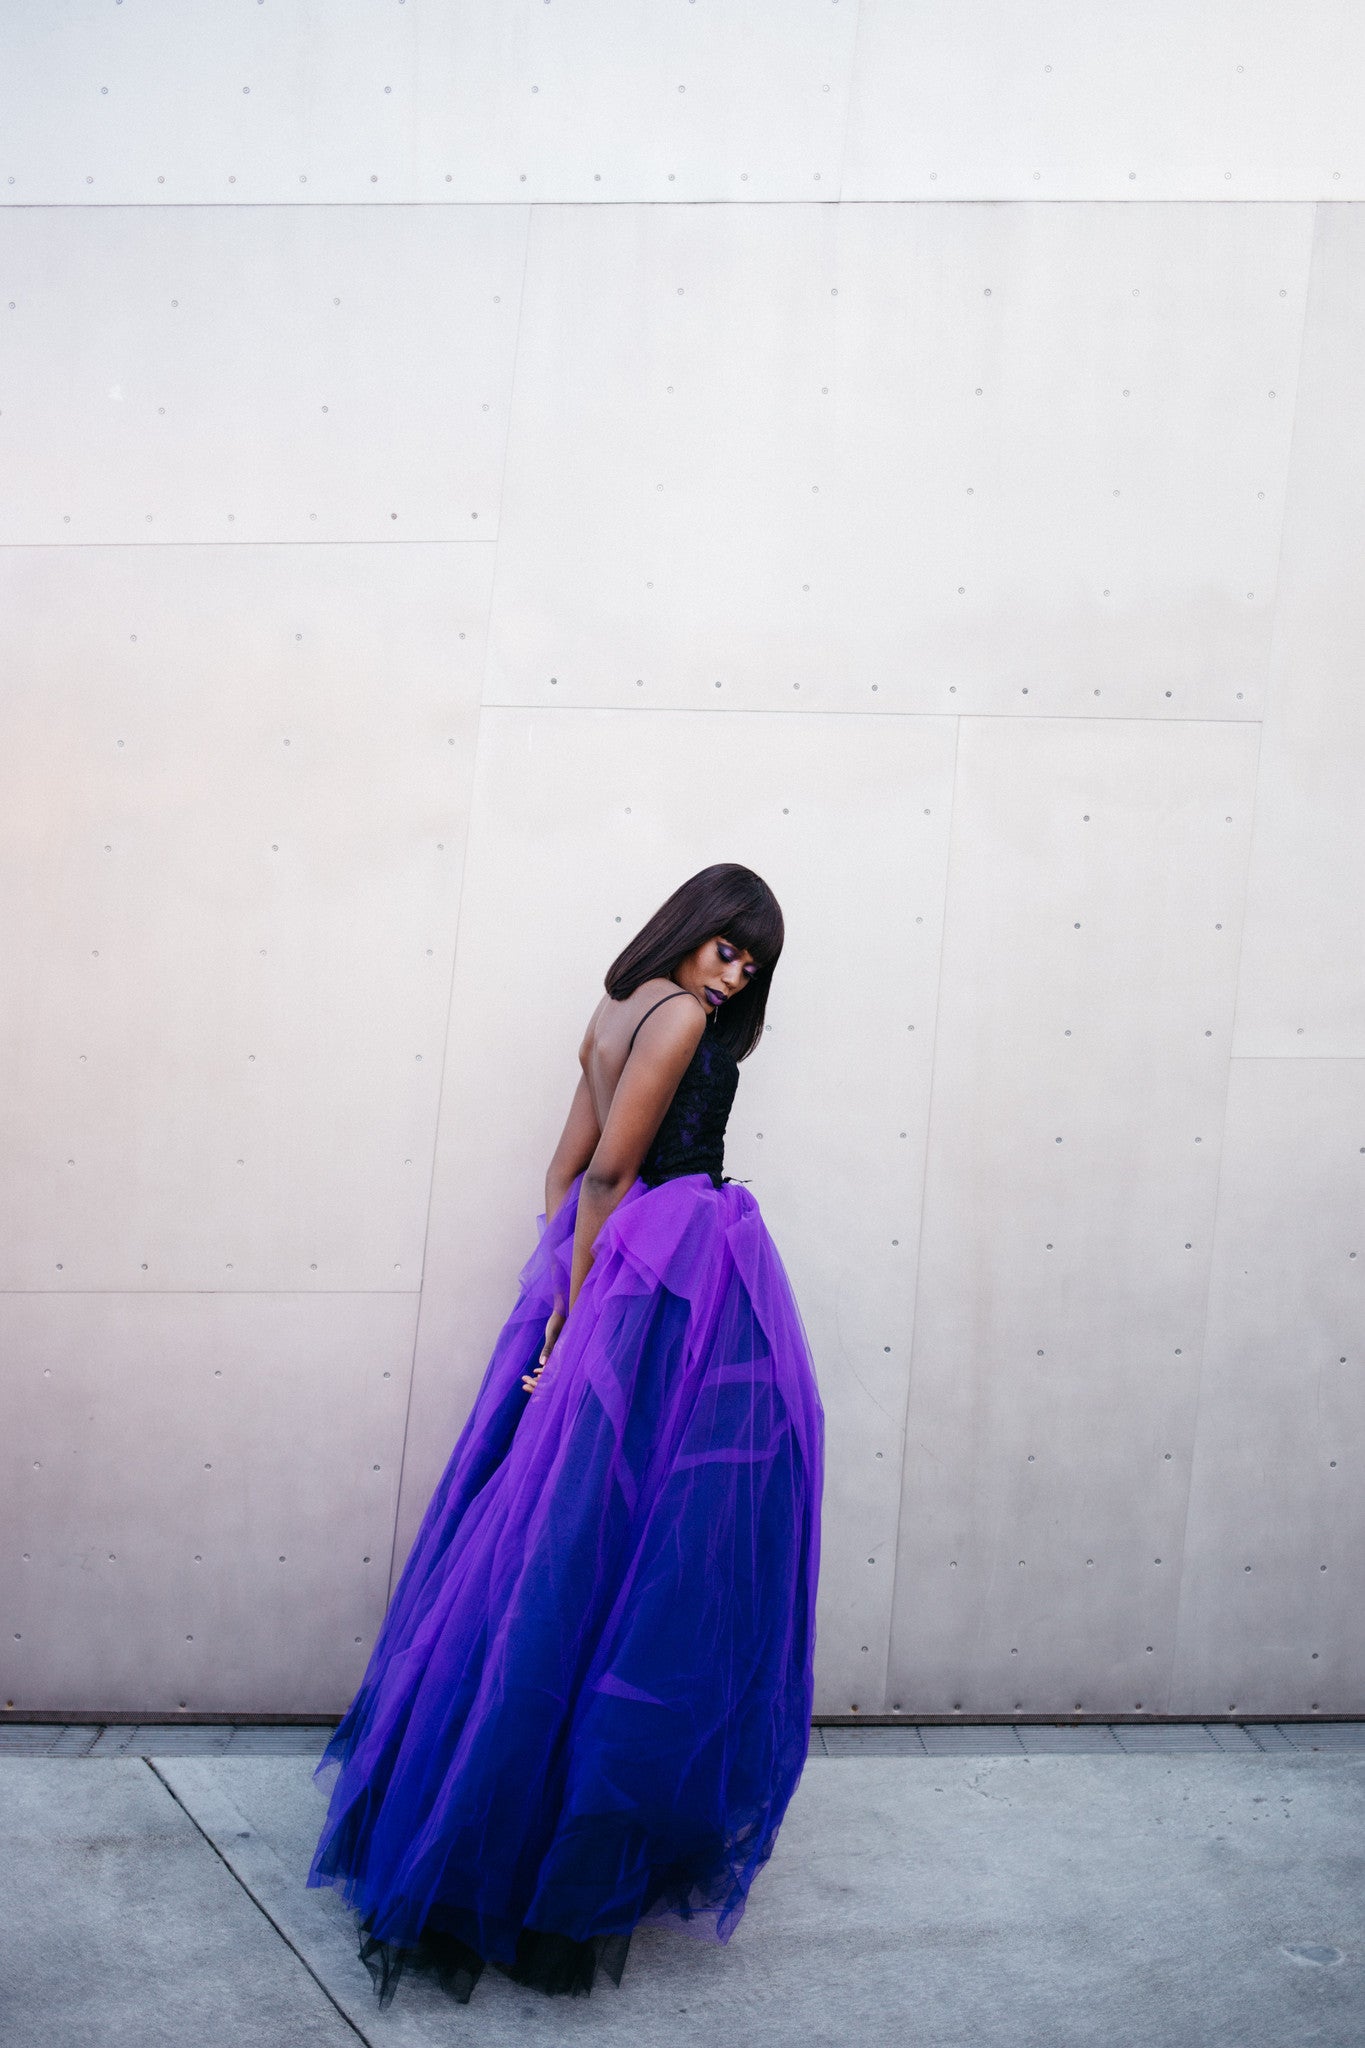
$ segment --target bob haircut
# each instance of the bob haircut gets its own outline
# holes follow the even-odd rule
[[[740,1060],[756,1047],[762,1034],[769,985],[785,939],[781,909],[770,887],[754,871],[731,862],[705,867],[675,890],[613,961],[603,983],[614,1000],[623,1000],[645,981],[658,976],[670,978],[685,957],[712,938],[722,938],[753,955],[757,969],[741,992],[729,997],[709,1021],[708,1030]]]

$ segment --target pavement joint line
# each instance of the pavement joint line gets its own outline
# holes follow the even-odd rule
[[[1219,1753],[1299,1754],[1365,1750],[1365,1716],[1337,1716],[1285,1722],[1143,1720],[914,1722],[886,1717],[812,1722],[807,1753],[809,1759],[871,1755],[1013,1754],[1066,1753],[1186,1754]],[[331,1723],[76,1722],[0,1716],[0,1760],[19,1755],[98,1761],[139,1755],[172,1758],[319,1757],[330,1735]]]
[[[140,1759],[159,1782],[252,1903],[295,1957],[348,2027],[367,2048],[376,2048],[370,2037],[363,2031],[315,1969],[286,1930],[250,1886],[157,1765],[152,1757],[145,1755]]]

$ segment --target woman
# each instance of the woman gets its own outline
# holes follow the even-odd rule
[[[724,863],[699,872],[668,899],[614,962],[580,1048],[581,1077],[547,1177],[541,1233],[465,1427],[427,1509],[358,1691],[317,1769],[341,1767],[307,1883],[336,1885],[361,1915],[362,1952],[385,2004],[404,1965],[431,1965],[463,2003],[486,1961],[548,1991],[588,1991],[599,1967],[619,1985],[633,1927],[666,1919],[722,1943],[734,1929],[802,1771],[809,1739],[824,1421],[806,1338],[785,1272],[751,1193],[723,1176],[723,1134],[742,1059],[758,1045],[784,924],[773,892],[749,869]]]

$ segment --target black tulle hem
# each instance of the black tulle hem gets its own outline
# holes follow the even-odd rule
[[[619,1987],[631,1941],[631,1934],[595,1936],[583,1942],[552,1931],[524,1928],[518,1938],[515,1961],[509,1965],[493,1959],[493,1967],[516,1982],[549,1994],[588,1995],[599,1972]],[[478,1951],[453,1934],[429,1927],[415,1944],[400,1944],[375,1938],[369,1931],[370,1922],[361,1922],[359,1956],[369,1971],[381,2009],[390,2005],[401,1977],[408,1972],[437,1978],[443,1990],[459,2003],[467,2003],[487,1961]]]

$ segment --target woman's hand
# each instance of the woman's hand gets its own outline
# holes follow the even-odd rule
[[[557,1309],[551,1313],[546,1325],[543,1344],[536,1370],[532,1374],[523,1375],[522,1384],[528,1394],[534,1394],[545,1366],[566,1320],[565,1313]]]

